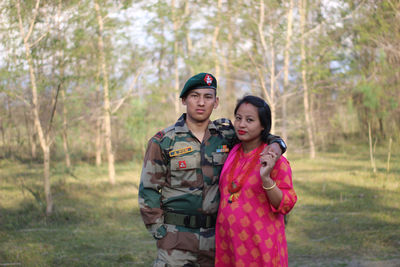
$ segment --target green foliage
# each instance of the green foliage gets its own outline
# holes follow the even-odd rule
[[[127,131],[132,141],[134,154],[136,160],[143,157],[148,140],[152,136],[158,131],[166,127],[168,122],[163,120],[163,117],[158,113],[164,111],[158,111],[156,108],[152,109],[147,103],[147,101],[136,98],[132,98],[129,104],[129,109],[125,112],[127,112],[127,116],[124,122],[124,127]]]
[[[275,50],[276,104],[277,135],[282,131],[282,95],[289,94],[285,121],[290,142],[301,149],[305,149],[304,121],[300,61],[300,39],[298,10],[295,3],[289,63],[289,87],[283,88],[283,61],[286,42],[288,1],[265,0],[264,33],[267,51],[263,47],[258,30],[260,1],[222,1],[220,10],[213,1],[175,1],[175,8],[167,1],[132,1],[96,0],[100,5],[105,25],[103,36],[105,48],[112,109],[129,93],[138,99],[123,103],[120,109],[112,114],[113,141],[117,159],[126,159],[125,153],[141,155],[149,137],[175,121],[177,116],[172,103],[175,99],[175,57],[176,55],[180,89],[190,74],[206,71],[213,72],[219,67],[219,96],[222,102],[213,115],[231,116],[234,102],[245,93],[262,94],[261,81],[270,91],[271,44]],[[400,92],[399,52],[400,28],[398,21],[398,3],[394,1],[355,1],[339,0],[335,9],[329,9],[329,1],[314,3],[308,0],[308,15],[306,33],[307,80],[310,92],[310,105],[315,128],[317,148],[322,150],[338,141],[338,137],[351,135],[367,138],[367,121],[372,121],[373,134],[378,131],[383,136],[400,136]],[[71,156],[74,161],[86,160],[91,161],[94,157],[94,137],[96,133],[96,123],[102,115],[103,95],[98,52],[98,24],[93,0],[42,1],[30,40],[39,95],[40,116],[43,127],[47,129],[55,90],[61,81],[66,93],[65,104],[59,101],[52,126],[55,144],[52,148],[53,159],[62,160],[64,151],[61,137],[63,104],[67,110],[67,130]],[[2,53],[0,68],[0,130],[1,154],[7,157],[30,159],[30,137],[33,127],[30,110],[31,96],[30,79],[20,33],[15,1],[1,1],[0,6],[0,49]],[[36,1],[21,1],[22,23],[27,33]],[[350,95],[353,111],[345,111]],[[59,3],[61,7],[60,17],[55,17]],[[131,82],[138,73],[139,77],[135,85]],[[174,32],[174,22],[179,24]],[[259,78],[257,70],[263,72]],[[218,36],[214,36],[218,27]]]
[[[375,121],[380,121],[379,126],[382,133],[386,128],[390,128],[393,120],[398,120],[398,111],[397,107],[400,100],[399,88],[400,80],[398,73],[400,62],[397,52],[393,51],[398,49],[398,41],[400,37],[396,15],[398,12],[398,5],[391,1],[383,1],[374,6],[362,10],[362,14],[354,25],[355,34],[354,43],[355,45],[353,63],[353,71],[361,78],[357,79],[357,83],[353,91],[356,106],[359,111],[361,121],[366,125],[366,120]],[[362,115],[368,111],[368,117]],[[376,128],[376,124],[371,126]]]
[[[143,151],[142,147],[145,147],[146,142],[145,140],[148,135],[148,132],[151,126],[149,122],[144,120],[145,116],[146,118],[147,109],[143,101],[139,99],[132,99],[130,104],[131,108],[130,113],[125,122],[125,126],[130,134],[134,144],[134,149],[138,151]]]
[[[383,90],[382,89],[379,85],[376,85],[372,83],[362,83],[364,84],[359,84],[355,89],[356,92],[360,92],[362,95],[362,105],[372,111],[378,110],[380,106],[379,100],[382,95]]]

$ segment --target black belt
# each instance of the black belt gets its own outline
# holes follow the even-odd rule
[[[190,228],[211,228],[215,227],[216,219],[217,215],[188,215],[177,213],[170,212],[166,212],[164,215],[164,222],[167,224],[171,224],[179,226],[184,226]]]

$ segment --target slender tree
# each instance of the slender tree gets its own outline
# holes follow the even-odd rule
[[[301,45],[301,72],[303,91],[303,99],[305,119],[306,125],[305,125],[308,137],[310,153],[310,158],[315,158],[315,147],[313,133],[311,124],[311,120],[309,100],[309,91],[307,81],[307,67],[306,58],[305,37],[304,35],[305,31],[305,27],[307,11],[307,6],[306,4],[307,0],[300,0],[298,6],[300,13],[300,22],[301,42],[300,47]]]
[[[215,76],[219,79],[221,72],[220,65],[220,61],[217,50],[218,48],[218,39],[220,31],[221,25],[222,2],[222,1],[223,0],[218,0],[217,3],[217,8],[216,13],[217,11],[216,18],[216,23],[214,27],[214,30],[212,40],[212,56],[214,60],[215,70]]]
[[[31,109],[33,115],[35,127],[39,138],[39,142],[43,152],[44,180],[44,188],[46,203],[46,214],[51,215],[53,211],[53,201],[51,192],[50,173],[50,147],[52,142],[51,133],[51,127],[58,95],[58,90],[55,96],[51,116],[48,128],[46,130],[40,120],[37,82],[36,79],[35,68],[32,57],[31,48],[43,39],[48,33],[46,30],[41,36],[34,40],[32,34],[35,29],[40,6],[40,0],[36,0],[32,16],[28,22],[29,26],[27,31],[25,30],[21,7],[21,1],[17,0],[16,4],[19,26],[19,33],[24,45],[25,57],[29,70],[30,83],[31,83],[32,102]],[[61,8],[61,0],[58,9],[60,12]],[[58,12],[55,16],[59,16]]]
[[[109,94],[109,83],[108,79],[109,75],[108,71],[107,66],[104,49],[103,35],[104,29],[103,16],[101,12],[99,2],[95,0],[94,5],[97,16],[98,26],[98,45],[100,58],[100,62],[102,77],[103,84],[104,102],[104,118],[105,136],[105,140],[107,152],[108,160],[108,166],[110,183],[115,185],[115,177],[114,154],[112,144],[111,119],[110,99]]]
[[[289,90],[289,74],[290,52],[292,41],[293,16],[294,3],[293,0],[289,0],[289,5],[287,11],[287,23],[286,40],[284,54],[284,65],[283,70],[284,74],[283,85],[282,110],[282,138],[288,142],[287,125],[287,101]]]

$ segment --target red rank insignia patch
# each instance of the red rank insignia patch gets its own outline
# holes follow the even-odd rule
[[[179,163],[179,168],[182,168],[180,169],[185,168],[188,166],[186,166],[186,162],[184,161],[179,161],[178,165]]]
[[[164,135],[165,134],[161,131],[160,131],[154,136],[157,138],[161,139]]]
[[[204,76],[204,81],[210,86],[212,84],[213,78],[208,74],[206,74],[205,78]]]

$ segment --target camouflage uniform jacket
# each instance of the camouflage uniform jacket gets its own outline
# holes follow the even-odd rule
[[[165,236],[167,232],[180,232],[181,236],[175,238],[187,241],[181,242],[185,250],[190,250],[191,245],[186,243],[193,238],[193,234],[197,234],[195,240],[201,239],[201,236],[213,237],[203,245],[208,250],[214,241],[214,229],[195,229],[182,226],[167,227],[164,223],[164,213],[170,211],[187,215],[216,214],[218,209],[219,201],[218,183],[221,170],[229,151],[234,145],[237,139],[231,122],[227,119],[219,119],[215,121],[210,121],[202,142],[197,139],[189,130],[186,123],[186,114],[183,114],[175,124],[159,132],[149,140],[142,170],[139,192],[139,202],[142,218],[147,228],[156,239],[160,239]]]
[[[230,148],[234,145],[235,134],[231,122],[227,119],[220,119],[209,123],[208,128],[201,143],[190,131],[185,121],[187,114],[183,114],[175,124],[159,132],[149,141],[142,170],[139,194],[139,202],[142,216],[146,226],[163,224],[163,211],[173,211],[192,215],[199,214],[213,214],[217,213],[219,197],[218,189],[219,175],[226,159]],[[228,149],[221,149],[225,144]]]

